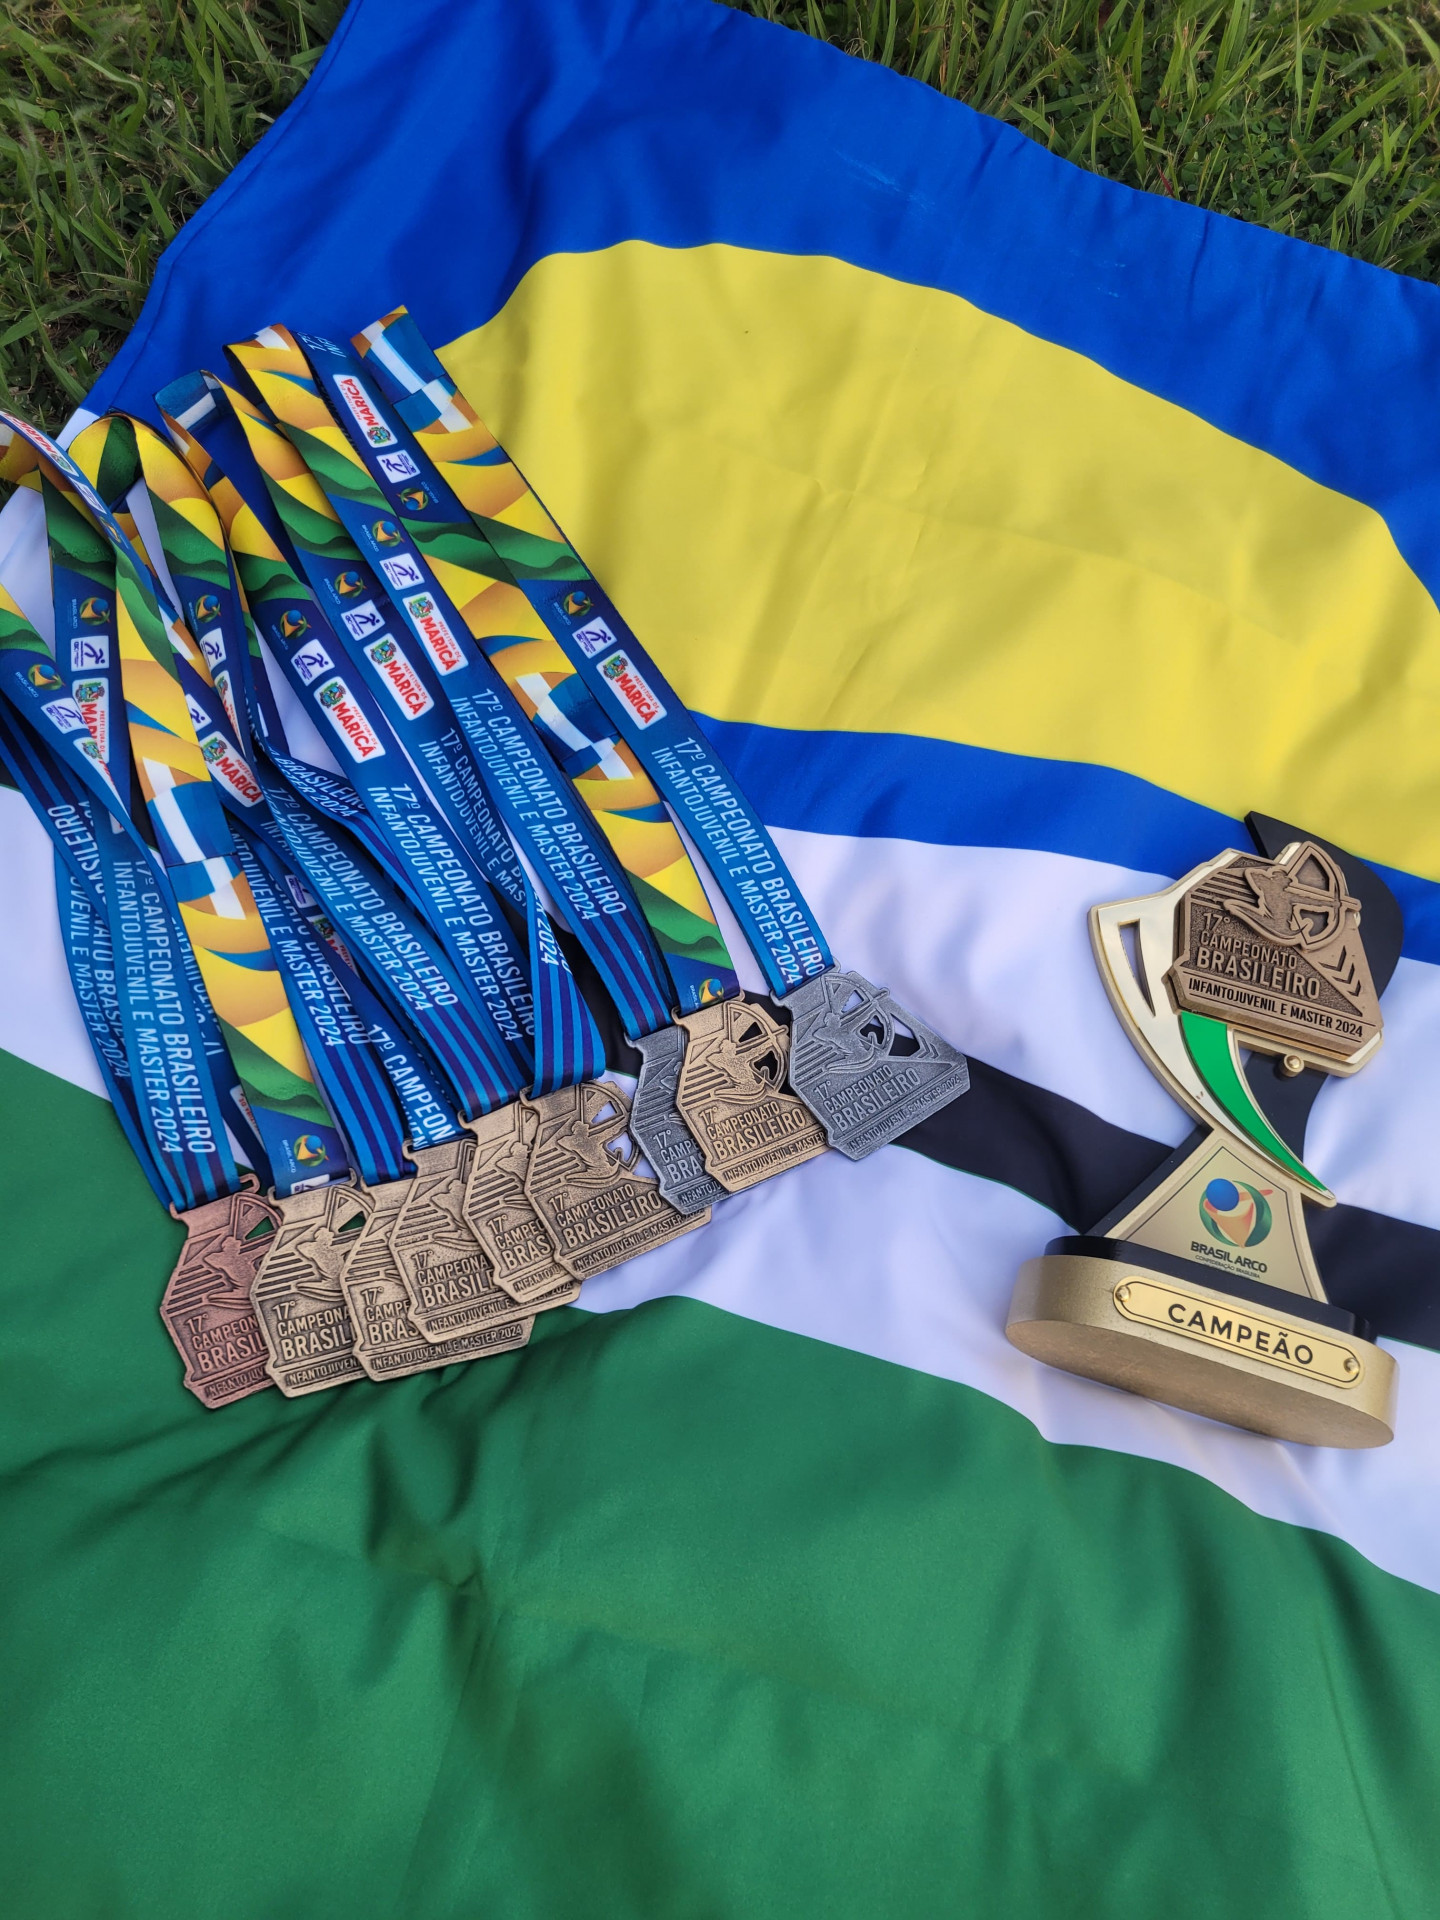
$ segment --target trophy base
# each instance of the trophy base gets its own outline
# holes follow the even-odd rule
[[[1057,1239],[1019,1271],[1006,1328],[1007,1337],[1020,1351],[1056,1367],[1247,1430],[1301,1444],[1357,1449],[1385,1445],[1394,1438],[1397,1369],[1392,1357],[1366,1336],[1357,1317],[1321,1301],[1251,1281],[1220,1286],[1213,1272],[1196,1262],[1124,1241],[1076,1235]]]

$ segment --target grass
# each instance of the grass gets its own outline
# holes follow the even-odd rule
[[[890,66],[1010,122],[1058,154],[1125,182],[1270,226],[1429,280],[1440,280],[1440,20],[1434,8],[1351,0],[1038,0],[732,0],[750,12]],[[179,226],[299,90],[340,15],[341,0],[6,0],[0,36],[0,400],[55,428],[83,395],[138,313],[158,254]]]
[[[0,13],[0,399],[52,429],[63,421],[114,351],[138,313],[158,256],[180,226],[299,91],[340,15],[340,0],[58,0],[5,0]]]

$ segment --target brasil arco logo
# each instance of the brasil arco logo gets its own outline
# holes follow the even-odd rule
[[[294,1144],[294,1150],[297,1161],[304,1167],[316,1166],[324,1162],[328,1156],[323,1142],[314,1134],[305,1134],[298,1137]]]
[[[1238,1248],[1256,1246],[1267,1237],[1273,1224],[1273,1215],[1268,1196],[1273,1190],[1216,1177],[1207,1184],[1199,1204],[1200,1220],[1211,1237],[1222,1244]]]

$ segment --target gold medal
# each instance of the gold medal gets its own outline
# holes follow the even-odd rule
[[[525,1180],[530,1158],[530,1142],[538,1127],[536,1115],[526,1103],[516,1102],[468,1123],[476,1143],[464,1205],[465,1217],[489,1259],[494,1281],[519,1303],[528,1303],[566,1287],[579,1291],[569,1272],[557,1262],[553,1243],[526,1190]]]
[[[341,1283],[345,1264],[371,1202],[366,1190],[344,1182],[295,1193],[278,1202],[279,1222],[262,1258],[252,1288],[252,1301],[268,1354],[267,1370],[286,1397],[297,1397],[365,1377],[353,1351],[353,1333]]]
[[[416,1173],[391,1232],[390,1246],[410,1301],[411,1318],[425,1340],[440,1344],[523,1317],[545,1306],[567,1303],[545,1298],[522,1307],[494,1282],[489,1262],[464,1214],[465,1194],[476,1143],[468,1131],[452,1141],[413,1152]]]
[[[678,1017],[688,1036],[677,1091],[678,1110],[702,1151],[707,1171],[730,1192],[739,1192],[826,1151],[823,1126],[799,1098],[785,1089],[790,1033],[764,1006],[733,998]]]
[[[526,1191],[553,1244],[561,1265],[579,1281],[671,1240],[709,1221],[711,1209],[686,1217],[661,1197],[656,1181],[635,1171],[640,1151],[628,1135],[629,1103],[624,1094],[608,1083],[585,1082],[526,1102],[536,1121],[525,1179]]]
[[[524,1316],[487,1325],[438,1344],[425,1340],[411,1318],[409,1297],[389,1240],[408,1198],[411,1182],[401,1180],[368,1190],[373,1205],[346,1263],[342,1283],[353,1329],[355,1356],[371,1379],[388,1380],[517,1349],[527,1343],[534,1318]]]

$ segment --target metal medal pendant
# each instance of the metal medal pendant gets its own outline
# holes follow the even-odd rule
[[[346,1182],[292,1194],[279,1202],[280,1223],[262,1259],[252,1287],[252,1300],[267,1350],[269,1374],[286,1397],[297,1397],[365,1377],[353,1351],[353,1333],[341,1283],[344,1267],[371,1202],[369,1193]]]
[[[354,1354],[370,1378],[384,1381],[517,1349],[528,1342],[533,1318],[504,1321],[435,1345],[423,1337],[411,1318],[409,1297],[390,1245],[390,1236],[409,1195],[410,1181],[396,1181],[368,1190],[373,1204],[344,1268],[342,1283],[355,1337]]]
[[[853,971],[833,969],[802,984],[777,1002],[791,1014],[789,1084],[822,1123],[830,1146],[856,1160],[889,1143],[967,1091],[970,1073],[964,1055],[901,1007],[888,992]]]
[[[524,1187],[537,1120],[529,1106],[517,1101],[467,1124],[476,1143],[464,1204],[465,1217],[490,1262],[494,1281],[519,1304],[549,1307],[570,1304],[579,1295],[579,1284],[558,1261],[549,1235]]]
[[[406,1185],[410,1189],[392,1228],[390,1246],[409,1298],[412,1319],[424,1339],[437,1345],[523,1317],[526,1311],[494,1283],[488,1259],[465,1218],[464,1201],[475,1144],[468,1131],[452,1141],[413,1152],[416,1174]]]
[[[630,1109],[626,1095],[608,1083],[585,1082],[526,1102],[538,1119],[526,1175],[526,1191],[550,1235],[561,1264],[580,1281],[708,1222],[709,1210],[686,1217],[662,1198],[657,1182],[635,1171],[640,1151],[631,1138],[626,1152],[615,1151],[629,1135]]]
[[[687,1033],[680,1027],[672,1024],[635,1040],[643,1061],[631,1110],[630,1131],[655,1172],[662,1197],[683,1214],[697,1213],[725,1198],[727,1190],[707,1171],[701,1148],[685,1124],[676,1103]]]
[[[702,1151],[707,1171],[730,1193],[742,1191],[826,1151],[824,1130],[804,1102],[785,1089],[790,1041],[789,1030],[761,1005],[734,998],[678,1017],[687,1035],[677,1092],[679,1111]]]
[[[241,1190],[179,1215],[188,1236],[160,1303],[161,1316],[185,1365],[183,1385],[208,1407],[223,1406],[273,1385],[266,1367],[267,1351],[250,1295],[257,1268],[271,1244],[273,1234],[256,1234],[261,1226],[279,1227],[280,1207],[253,1190]]]

